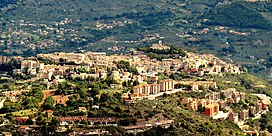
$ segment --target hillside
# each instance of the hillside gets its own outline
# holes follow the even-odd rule
[[[235,27],[240,28],[247,28],[266,29],[271,29],[271,25],[269,21],[260,13],[252,8],[243,3],[235,3],[227,5],[221,6],[220,6],[209,15],[209,19],[212,21],[206,24],[214,25],[218,25]]]
[[[60,1],[46,0],[17,0],[9,1],[5,0],[0,2],[2,20],[0,24],[1,33],[0,42],[1,55],[15,55],[30,56],[38,53],[42,53],[58,51],[83,51],[87,50],[96,51],[108,51],[108,48],[116,45],[120,47],[135,47],[149,45],[162,39],[166,44],[179,46],[191,51],[196,51],[200,53],[214,53],[227,61],[233,62],[248,68],[250,73],[259,73],[261,70],[266,76],[272,66],[271,47],[271,43],[272,35],[271,31],[272,11],[271,2],[245,2],[238,0],[231,0],[227,1],[219,0],[193,0],[189,1],[181,0],[173,0],[169,1],[163,0],[136,0],[132,1],[124,0],[64,0]],[[125,48],[122,52],[126,52]]]

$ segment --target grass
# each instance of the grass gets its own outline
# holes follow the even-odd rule
[[[12,112],[10,113],[14,115],[12,116],[26,117],[31,115],[35,115],[33,114],[37,113],[38,109],[34,108],[33,109],[21,110],[16,112]],[[0,116],[4,116],[7,114],[0,114]]]
[[[103,89],[105,90],[101,90],[100,93],[101,94],[107,93],[112,96],[114,94],[118,92],[118,93],[122,93],[124,91],[121,89]]]

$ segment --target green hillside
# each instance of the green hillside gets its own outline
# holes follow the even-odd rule
[[[207,23],[211,25],[216,25],[229,26],[241,28],[247,28],[266,29],[271,29],[271,24],[266,18],[262,16],[262,14],[255,10],[247,6],[246,4],[242,3],[233,3],[233,4],[221,6],[215,10],[214,11],[209,17],[211,21],[211,22]]]
[[[0,41],[0,54],[9,56],[13,55],[30,56],[39,53],[44,53],[58,51],[107,51],[108,48],[116,45],[122,47],[134,47],[150,45],[161,40],[166,44],[171,45],[180,46],[187,50],[202,53],[212,53],[228,61],[232,60],[233,62],[248,68],[249,72],[256,73],[260,71],[267,71],[271,67],[272,31],[271,33],[272,9],[271,2],[244,2],[240,0],[231,0],[227,1],[221,0],[135,0],[64,0],[60,1],[46,0],[26,0],[10,1],[5,0],[0,2],[1,12],[1,19],[0,26],[1,32]],[[125,53],[127,48],[117,53]],[[217,30],[221,26],[225,27],[221,30]]]

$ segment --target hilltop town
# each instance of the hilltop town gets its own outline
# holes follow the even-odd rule
[[[272,46],[272,25],[271,21],[272,11],[272,1],[264,0],[139,0],[65,0],[58,1],[45,0],[1,0],[0,7],[0,135],[83,135],[154,136],[202,136],[221,135],[225,136],[264,135],[272,135],[272,107],[271,103],[272,91],[272,56],[271,52]]]
[[[251,93],[243,89],[230,87],[222,85],[222,79],[231,76],[245,75],[247,71],[237,65],[225,62],[211,54],[199,54],[188,52],[176,47],[165,45],[160,41],[158,44],[154,44],[148,47],[137,50],[131,48],[129,54],[121,54],[109,55],[105,52],[95,52],[73,53],[57,52],[49,54],[39,54],[36,56],[25,58],[18,56],[12,57],[0,56],[1,84],[1,93],[0,111],[2,118],[3,133],[36,134],[47,132],[47,134],[54,134],[61,133],[69,135],[78,134],[109,134],[120,133],[133,134],[144,133],[149,130],[159,127],[165,129],[169,129],[180,124],[179,120],[183,118],[167,116],[164,112],[155,109],[167,108],[160,104],[169,99],[168,105],[178,102],[178,109],[174,112],[190,110],[194,116],[198,116],[203,120],[223,120],[229,120],[238,126],[230,128],[239,130],[241,134],[259,134],[259,130],[248,124],[249,120],[257,120],[270,111],[271,98],[263,94]],[[119,126],[123,131],[117,130],[113,131],[110,127],[117,129]],[[50,125],[46,128],[42,127],[45,123]],[[231,85],[230,81],[223,81],[227,84]],[[210,130],[217,134],[217,130]],[[226,125],[226,129],[230,126]]]

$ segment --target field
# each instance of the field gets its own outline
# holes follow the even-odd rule
[[[38,109],[34,108],[35,109],[22,110],[15,112],[11,112],[11,114],[15,117],[27,117],[33,115],[38,112]],[[4,116],[7,114],[0,114],[0,116]]]

